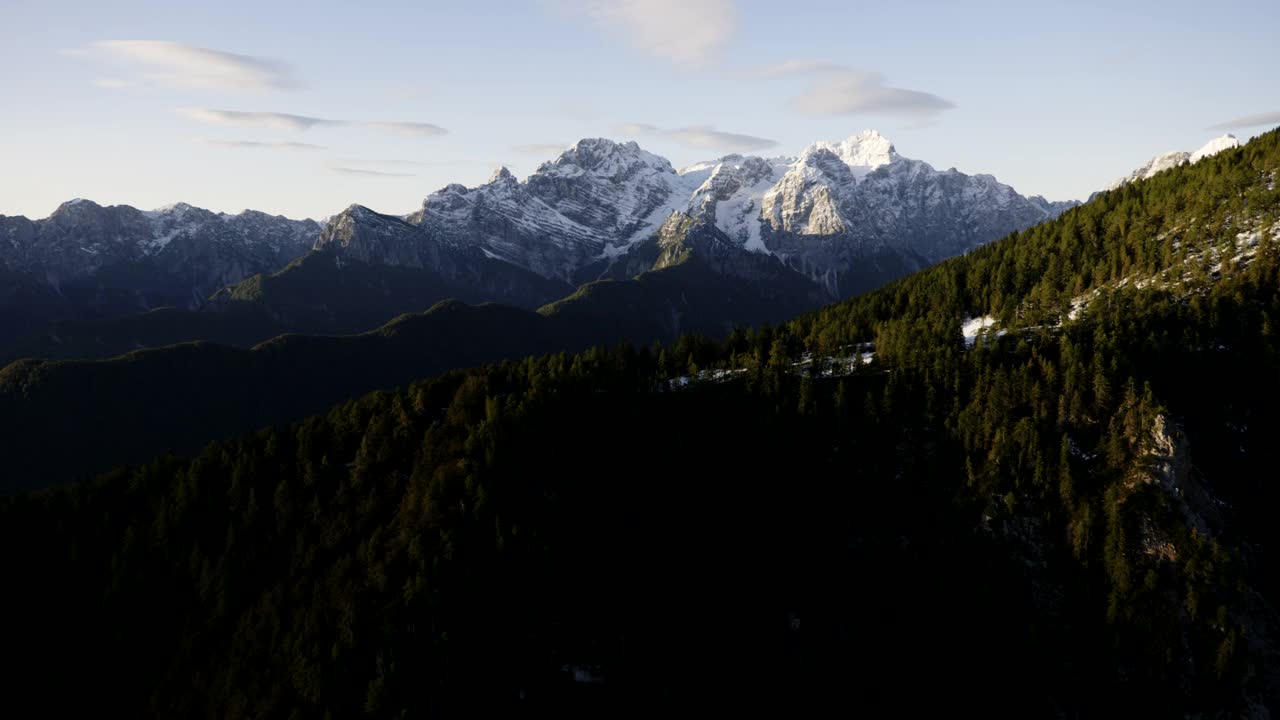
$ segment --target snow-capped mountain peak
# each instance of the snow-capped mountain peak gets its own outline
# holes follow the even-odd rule
[[[859,179],[880,166],[886,165],[900,158],[892,142],[876,130],[867,129],[838,142],[817,142],[807,147],[802,153],[802,157],[807,156],[819,151],[829,151],[846,164],[854,176]]]
[[[1107,190],[1113,190],[1132,182],[1148,179],[1163,171],[1177,166],[1188,161],[1190,154],[1182,151],[1171,151],[1156,156],[1124,177],[1117,180],[1108,186]]]
[[[93,201],[82,198],[76,198],[71,200],[61,203],[50,216],[50,219],[77,216],[87,213],[92,213],[104,210],[105,208]]]
[[[1190,155],[1189,159],[1192,164],[1206,157],[1209,157],[1223,151],[1239,147],[1241,144],[1237,138],[1231,134],[1226,134],[1211,140],[1199,149]]]
[[[1178,166],[1184,163],[1194,163],[1223,151],[1239,147],[1241,143],[1234,135],[1226,134],[1209,141],[1199,149],[1192,153],[1181,151],[1171,151],[1157,155],[1125,176],[1108,185],[1106,190],[1114,190],[1133,182],[1149,179],[1164,171]]]
[[[624,247],[656,230],[673,209],[687,205],[691,181],[680,177],[666,159],[648,152],[634,142],[621,143],[601,138],[583,138],[551,161],[543,163],[525,181],[517,181],[508,171],[500,170],[486,183],[471,189],[453,184],[427,197],[420,211],[408,217],[408,221],[438,234],[448,245],[476,245],[492,256],[551,277],[569,279],[576,269],[606,254],[609,248]]]
[[[601,177],[616,179],[643,169],[674,174],[674,169],[666,159],[644,150],[634,141],[620,143],[604,138],[587,138],[580,140],[554,160],[542,164],[534,174],[548,175],[575,176],[582,173],[588,173]]]

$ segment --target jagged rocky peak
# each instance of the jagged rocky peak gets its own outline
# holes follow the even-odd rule
[[[146,212],[146,214],[154,216],[154,215],[183,214],[193,209],[193,206],[185,202],[175,202]]]
[[[83,198],[74,198],[60,204],[54,211],[53,215],[64,213],[93,208],[99,208],[103,207],[90,200]]]
[[[699,228],[708,228],[709,224],[682,211],[674,211],[664,222],[657,233],[660,245],[683,241],[692,230]]]
[[[77,265],[94,269],[110,261],[111,256],[119,254],[121,259],[133,259],[146,252],[153,232],[152,223],[141,211],[126,205],[103,206],[87,199],[76,199],[62,203],[47,219],[38,222],[43,228],[44,240],[31,249],[38,251],[41,246],[47,251],[63,256],[61,263],[68,269]]]
[[[709,195],[716,200],[724,200],[742,188],[755,185],[762,181],[773,179],[774,167],[768,160],[758,157],[745,157],[736,154],[723,157],[712,166],[706,179],[694,192],[695,196]],[[692,174],[699,170],[685,170],[685,174]]]
[[[659,256],[651,268],[656,270],[680,264],[696,256],[702,260],[716,265],[727,254],[741,254],[745,253],[712,223],[696,217],[682,211],[675,211],[665,221],[656,234]]]
[[[407,224],[398,218],[380,213],[360,204],[352,204],[336,215],[329,219],[322,231],[321,240],[365,228],[372,229]]]
[[[245,209],[240,212],[235,214],[220,214],[220,217],[227,219],[241,219],[246,221],[261,222],[300,222],[308,225],[312,225],[316,224],[314,220],[306,219],[299,221],[294,221],[284,216],[251,209]]]
[[[728,155],[713,163],[702,163],[681,170],[682,178],[692,183],[705,177],[688,199],[688,212],[715,225],[741,246],[756,252],[768,252],[761,238],[761,199],[787,172],[794,160],[790,158],[774,158],[768,159],[752,156]]]
[[[471,207],[467,196],[471,191],[465,186],[459,183],[451,183],[436,191],[431,193],[425,198],[419,209],[405,218],[409,223],[421,226],[432,214],[445,213],[460,213]]]
[[[58,224],[87,221],[110,214],[114,210],[123,206],[106,207],[87,199],[77,198],[61,203],[47,219]]]
[[[830,298],[819,287],[794,270],[787,267],[776,257],[747,249],[723,232],[716,224],[677,210],[661,226],[653,239],[637,245],[631,254],[637,260],[650,257],[649,242],[656,243],[656,257],[647,269],[658,271],[688,263],[694,263],[715,274],[745,281],[770,302],[778,302],[787,305],[797,302],[799,307],[813,307]],[[625,270],[634,270],[638,263],[626,262]]]
[[[167,223],[193,221],[211,221],[224,216],[220,216],[206,209],[193,206],[184,202],[178,202],[150,211],[143,211],[142,214],[153,220],[162,224]]]
[[[359,204],[353,204],[328,221],[315,244],[315,250],[329,252],[339,256],[367,263],[419,268],[436,268],[439,264],[439,246],[419,228],[400,218],[379,213]]]
[[[488,184],[501,183],[514,183],[518,181],[504,164],[494,171],[487,182]]]
[[[575,174],[579,172],[586,172],[597,176],[619,179],[630,175],[640,169],[655,170],[674,174],[675,170],[666,159],[644,150],[634,141],[620,143],[604,138],[586,138],[580,140],[554,160],[542,164],[534,175]]]
[[[332,216],[325,222],[315,247],[318,249],[322,244],[326,244],[326,238],[332,237],[335,232],[344,227],[352,225],[362,219],[366,213],[373,213],[367,208],[358,204],[351,204],[340,212]]]
[[[842,186],[854,183],[857,178],[852,167],[834,151],[828,148],[818,147],[809,147],[802,155],[795,168],[796,174],[810,182],[818,181],[837,186]]]
[[[857,182],[851,169],[832,149],[810,145],[777,184],[768,190],[761,198],[761,216],[773,232],[806,235],[834,236],[846,232],[848,226],[840,209],[844,194]]]
[[[713,223],[682,211],[674,211],[656,232],[657,243],[661,248],[676,247],[696,249],[703,251],[720,246],[742,252],[741,248]]]

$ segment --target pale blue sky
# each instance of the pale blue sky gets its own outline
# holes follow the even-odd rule
[[[1280,123],[1280,3],[1270,0],[1227,2],[857,2],[828,0],[554,0],[370,2],[120,2],[0,0],[0,213],[43,217],[72,196],[148,208],[181,201],[232,213],[248,207],[295,216],[325,217],[355,201],[385,212],[408,213],[430,192],[450,182],[480,183],[501,163],[521,177],[582,136],[633,139],[679,166],[747,147],[760,154],[794,154],[812,141],[840,139],[867,127],[881,130],[907,156],[972,173],[991,173],[1024,193],[1059,199],[1084,197],[1161,151],[1196,148],[1238,117],[1255,122],[1229,130],[1243,139]],[[334,122],[212,112],[281,113]]]

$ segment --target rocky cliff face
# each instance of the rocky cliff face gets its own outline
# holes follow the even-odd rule
[[[863,133],[835,146],[821,143],[807,148],[776,185],[762,196],[765,248],[824,286],[833,296],[842,297],[956,255],[1020,229],[1051,219],[1076,203],[1049,203],[1041,198],[1026,198],[989,175],[967,175],[953,169],[941,172],[924,162],[903,158],[877,133]],[[861,148],[863,144],[882,150],[874,151]]]
[[[361,274],[368,275],[371,268],[383,266],[424,271],[408,281],[438,287],[443,297],[454,297],[477,303],[491,301],[533,308],[572,292],[572,286],[553,277],[548,277],[507,261],[481,246],[455,243],[440,240],[435,228],[428,224],[414,225],[402,218],[381,214],[359,205],[353,205],[329,220],[319,235],[314,248],[316,254],[333,257],[333,265],[340,269],[347,263],[359,263]],[[292,265],[279,275],[303,274]]]
[[[634,143],[621,144],[599,139],[581,141],[552,162],[545,163],[524,182],[519,182],[503,167],[486,184],[471,189],[452,184],[427,197],[420,211],[407,219],[453,247],[480,247],[492,256],[546,276],[570,280],[579,268],[602,255],[607,247],[623,247],[655,230],[674,208],[672,201],[679,196],[680,177],[666,160],[642,150]]]
[[[720,338],[738,327],[781,322],[821,304],[827,297],[818,286],[771,255],[745,249],[710,222],[676,210],[657,231],[597,268],[599,280],[582,285],[574,294],[542,308],[539,312],[597,335],[671,340],[688,331]]]
[[[317,250],[327,249],[340,258],[349,258],[362,262],[423,269],[438,269],[441,261],[439,244],[417,227],[397,218],[380,214],[359,205],[352,205],[338,215],[330,219],[321,232],[315,244]]]

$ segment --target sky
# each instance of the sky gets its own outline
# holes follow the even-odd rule
[[[735,152],[791,156],[817,140],[837,140],[871,127],[891,138],[900,154],[946,169],[992,174],[1024,194],[1079,200],[1163,151],[1194,149],[1226,131],[1244,139],[1280,125],[1280,1],[1190,2],[1179,0],[1032,2],[797,0],[544,0],[352,2],[0,0],[0,214],[46,217],[62,202],[77,197],[149,209],[180,201],[226,213],[251,208],[294,217],[325,218],[356,202],[395,215],[414,211],[425,196],[451,182],[478,185],[504,164],[522,178],[582,137],[632,140],[681,166]]]

